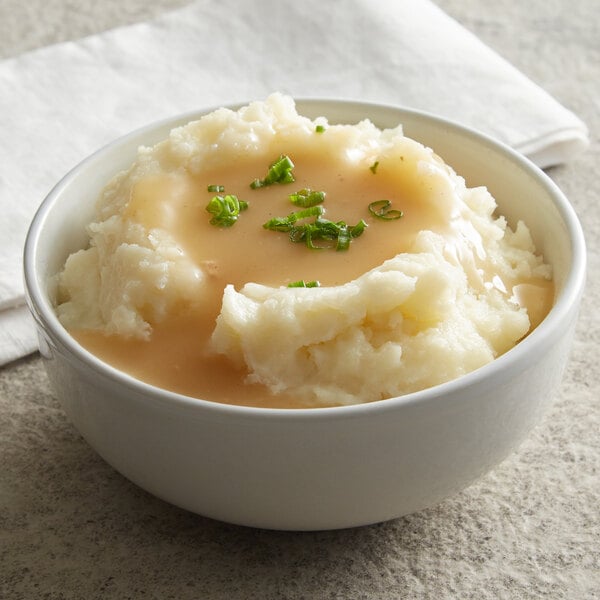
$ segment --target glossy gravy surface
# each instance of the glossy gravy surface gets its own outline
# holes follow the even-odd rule
[[[399,253],[407,250],[418,232],[423,229],[444,232],[448,227],[423,201],[424,195],[452,193],[442,177],[426,180],[418,176],[415,162],[408,157],[397,166],[393,177],[383,164],[374,175],[369,169],[352,169],[326,157],[293,156],[295,181],[252,190],[248,183],[265,175],[270,161],[264,158],[193,176],[184,171],[143,180],[135,186],[125,216],[150,228],[159,227],[168,230],[179,247],[202,267],[207,276],[206,294],[187,310],[157,323],[151,323],[153,331],[149,341],[134,340],[90,331],[71,332],[83,346],[113,366],[153,385],[190,396],[225,403],[265,407],[299,408],[308,406],[284,395],[273,396],[264,386],[245,384],[246,372],[236,370],[225,357],[208,355],[206,348],[220,310],[224,286],[231,283],[238,290],[249,281],[281,287],[298,280],[318,280],[324,286],[339,285],[354,279]],[[274,217],[283,217],[299,209],[289,202],[288,195],[306,187],[326,192],[325,217],[333,221],[343,220],[352,226],[363,218],[369,225],[362,236],[352,241],[348,251],[310,250],[302,243],[291,243],[286,233],[265,230],[262,224]],[[214,194],[206,190],[210,184],[224,185],[226,194],[233,194],[250,204],[231,228],[220,228],[209,224],[210,216],[205,207]],[[539,323],[552,305],[553,291],[551,282],[536,279],[536,284],[522,284],[515,288],[515,296],[528,308],[533,327]],[[404,211],[403,219],[383,222],[369,214],[368,204],[381,199],[391,200],[393,207]],[[522,282],[504,282],[508,291]]]

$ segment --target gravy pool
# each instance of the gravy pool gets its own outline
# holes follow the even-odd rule
[[[185,170],[150,177],[137,183],[124,216],[149,228],[160,227],[168,230],[180,248],[201,266],[207,277],[206,293],[196,302],[152,326],[152,335],[148,341],[80,329],[71,332],[83,346],[109,364],[145,382],[189,396],[225,403],[264,407],[303,408],[310,406],[286,394],[274,395],[263,385],[245,383],[246,372],[235,368],[225,357],[207,354],[207,346],[220,310],[223,290],[228,283],[238,288],[251,281],[271,286],[285,286],[291,282],[317,280],[324,286],[340,285],[352,280],[409,248],[418,232],[424,228],[452,236],[451,224],[440,221],[423,200],[425,196],[451,194],[447,180],[440,178],[425,184],[418,175],[417,160],[408,154],[391,169],[384,163],[375,170],[351,168],[327,156],[312,157],[291,154],[295,182],[251,190],[248,183],[265,175],[269,162],[277,156],[249,159],[230,168],[221,168],[192,176]],[[303,243],[290,243],[287,234],[264,229],[263,224],[273,217],[284,216],[299,209],[290,203],[288,195],[303,188],[326,191],[325,217],[333,221],[342,220],[353,225],[363,219],[369,224],[364,233],[353,241],[347,251],[309,250]],[[484,279],[506,289],[506,293],[528,309],[533,329],[551,308],[553,297],[553,282],[537,278],[535,282],[499,281],[494,273],[484,273]],[[250,204],[231,228],[221,228],[211,225],[205,208],[213,193],[207,191],[207,185],[222,184],[226,194],[233,194]],[[403,218],[393,221],[382,221],[368,212],[368,204],[379,199],[390,199],[393,207],[403,211]]]

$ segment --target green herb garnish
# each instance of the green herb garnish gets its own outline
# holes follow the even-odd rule
[[[313,206],[297,212],[291,213],[286,217],[275,217],[263,225],[264,228],[276,231],[289,231],[289,228],[298,221],[313,216],[321,216],[324,212],[324,208],[321,206]]]
[[[219,227],[231,227],[237,220],[240,212],[248,208],[248,203],[244,201],[240,201],[235,195],[224,195],[226,196],[217,195],[212,198],[206,207],[206,211],[213,215],[209,223]]]
[[[207,186],[207,191],[209,192],[216,193],[220,193],[224,192],[225,188],[223,185],[212,184]]]
[[[283,184],[290,183],[295,181],[292,171],[294,165],[290,158],[286,155],[281,155],[278,159],[269,166],[268,173],[264,179],[255,179],[250,185],[251,189],[255,189],[277,183]]]
[[[361,235],[367,225],[363,220],[355,226],[349,226],[343,221],[334,222],[319,216],[314,222],[293,226],[289,232],[289,237],[291,241],[296,243],[303,242],[310,249],[318,250],[330,248],[340,252],[348,249],[352,239]]]
[[[313,288],[320,287],[320,282],[316,280],[310,281],[298,280],[300,281],[293,282],[288,284],[287,287],[290,288]]]
[[[321,206],[314,206],[298,212],[291,213],[286,217],[276,217],[271,219],[263,225],[264,228],[273,231],[290,232],[295,223],[300,220],[308,218],[313,216],[318,217],[324,213],[324,208]]]
[[[369,168],[373,174],[375,174],[379,165],[379,161],[375,161]]]
[[[323,133],[326,129],[325,125],[317,124],[315,128],[315,132],[318,133]]]
[[[326,193],[322,191],[313,191],[309,188],[305,188],[295,193],[289,195],[289,199],[294,205],[304,207],[310,207],[322,203],[325,199]]]
[[[263,225],[264,229],[288,233],[290,241],[297,243],[304,243],[309,249],[323,249],[330,248],[340,251],[347,250],[352,240],[362,234],[367,226],[364,220],[353,226],[349,226],[343,221],[334,222],[322,217],[325,209],[321,206],[314,206],[292,213],[286,217],[273,218]],[[311,217],[315,217],[311,222],[297,223]]]
[[[385,220],[393,220],[400,219],[403,215],[403,211],[395,209],[391,209],[391,200],[381,200],[375,201],[369,204],[368,208],[370,213],[374,216],[380,219]]]

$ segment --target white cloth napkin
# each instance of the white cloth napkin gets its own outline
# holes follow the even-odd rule
[[[582,122],[428,0],[244,0],[201,0],[147,23],[124,27],[78,41],[55,45],[0,62],[0,365],[36,350],[36,339],[24,303],[21,270],[21,253],[28,224],[41,200],[59,178],[80,160],[111,139],[154,120],[197,108],[264,98],[274,90],[300,97],[340,97],[403,105],[439,114],[489,133],[528,155],[542,167],[565,161],[586,146],[586,129]]]

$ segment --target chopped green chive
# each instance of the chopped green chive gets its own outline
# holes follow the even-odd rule
[[[213,215],[209,223],[219,227],[231,227],[237,220],[240,212],[248,208],[248,203],[244,201],[240,201],[235,195],[229,195],[223,196],[217,195],[212,198],[206,207],[206,211]]]
[[[391,209],[391,200],[382,200],[375,201],[369,204],[368,208],[370,213],[374,216],[380,219],[385,220],[395,220],[400,219],[403,215],[403,211],[395,209]]]
[[[309,188],[305,188],[295,193],[289,195],[289,199],[294,205],[304,207],[310,207],[322,203],[325,199],[326,193],[322,191],[313,191]]]
[[[361,236],[364,231],[368,225],[365,221],[361,219],[361,221],[352,227],[351,227],[349,231],[351,238],[355,238]]]
[[[213,184],[207,186],[207,190],[208,192],[217,193],[221,193],[225,191],[225,187],[221,185]]]
[[[304,243],[309,249],[323,249],[330,248],[339,251],[343,251],[348,249],[351,241],[362,234],[367,226],[364,220],[353,226],[349,226],[343,221],[334,222],[322,217],[324,210],[322,206],[314,206],[291,214],[286,217],[279,217],[270,220],[262,226],[268,230],[288,233],[290,241],[297,243]],[[302,223],[297,223],[311,217],[315,217],[314,220]]]
[[[291,228],[297,221],[314,216],[318,217],[323,214],[324,208],[320,206],[314,206],[290,214],[286,217],[276,217],[271,219],[263,225],[264,228],[274,231],[290,232]]]
[[[375,174],[379,165],[379,161],[375,161],[369,168],[373,174]]]
[[[310,281],[298,280],[300,281],[293,282],[288,284],[287,287],[290,288],[313,288],[320,287],[320,282],[316,280]]]
[[[251,189],[255,189],[277,183],[283,184],[290,183],[295,181],[292,171],[294,165],[290,158],[286,155],[281,155],[277,160],[270,165],[266,176],[263,180],[255,179],[250,185]]]
[[[326,129],[324,125],[318,124],[317,126],[316,124],[315,131],[317,133],[323,133]]]

